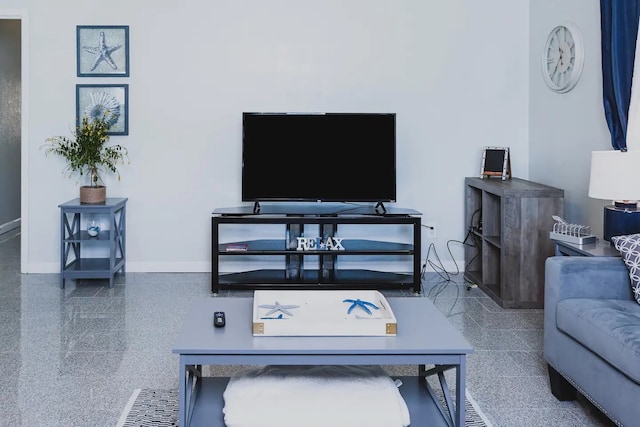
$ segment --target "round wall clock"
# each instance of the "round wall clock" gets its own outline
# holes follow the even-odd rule
[[[578,27],[571,23],[566,23],[557,26],[550,32],[547,38],[542,56],[542,70],[545,82],[553,90],[560,93],[568,92],[577,84],[582,72],[584,61],[584,50],[582,37]]]

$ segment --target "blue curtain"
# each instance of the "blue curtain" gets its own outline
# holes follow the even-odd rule
[[[636,43],[638,32],[638,22],[640,15],[640,0],[601,0],[600,4],[601,16],[601,36],[604,110],[611,136],[613,148],[617,150],[626,149],[626,132],[628,120],[628,111],[630,103]]]

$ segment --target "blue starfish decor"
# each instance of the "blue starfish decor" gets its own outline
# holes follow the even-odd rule
[[[372,303],[367,301],[363,301],[359,299],[354,300],[352,299],[346,299],[342,301],[344,302],[353,304],[347,309],[347,314],[350,314],[353,310],[354,309],[358,307],[360,308],[368,314],[371,315],[372,313],[370,309],[367,307],[370,307],[378,311],[379,307]]]
[[[283,305],[276,301],[275,300],[275,304],[270,305],[264,304],[266,305],[259,305],[260,308],[264,308],[271,309],[264,316],[269,316],[279,311],[280,312],[289,316],[293,316],[293,314],[288,310],[300,307],[297,305]]]
[[[99,35],[99,41],[97,46],[85,46],[81,47],[86,51],[96,56],[95,60],[90,70],[93,71],[97,68],[100,63],[104,61],[106,63],[115,71],[118,67],[111,57],[111,54],[123,46],[122,44],[108,46],[105,39],[105,33],[101,31]]]

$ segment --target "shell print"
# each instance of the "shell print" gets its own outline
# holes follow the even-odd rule
[[[103,118],[108,112],[108,123],[111,127],[117,122],[120,116],[120,104],[114,96],[106,92],[92,92],[90,95],[91,103],[86,107],[85,112],[90,119]]]

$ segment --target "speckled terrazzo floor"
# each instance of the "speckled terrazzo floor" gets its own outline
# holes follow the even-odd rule
[[[68,281],[66,289],[59,289],[58,274],[19,274],[20,244],[19,229],[0,235],[0,427],[115,426],[133,390],[139,388],[178,388],[178,359],[171,351],[174,339],[180,327],[185,308],[197,298],[211,298],[208,273],[127,273],[126,277],[118,277],[114,288],[108,288],[108,281]],[[468,358],[467,389],[494,426],[611,426],[608,422],[585,401],[559,402],[550,394],[542,350],[542,310],[506,310],[501,308],[478,289],[467,290],[458,275],[453,282],[445,282],[438,274],[431,272],[424,279],[422,297],[428,297],[468,339],[476,351]],[[388,291],[386,295],[416,297],[409,291]],[[223,291],[218,297],[234,295],[251,296],[246,292]],[[414,370],[408,367],[387,367],[391,370]],[[428,334],[429,325],[421,325]]]

